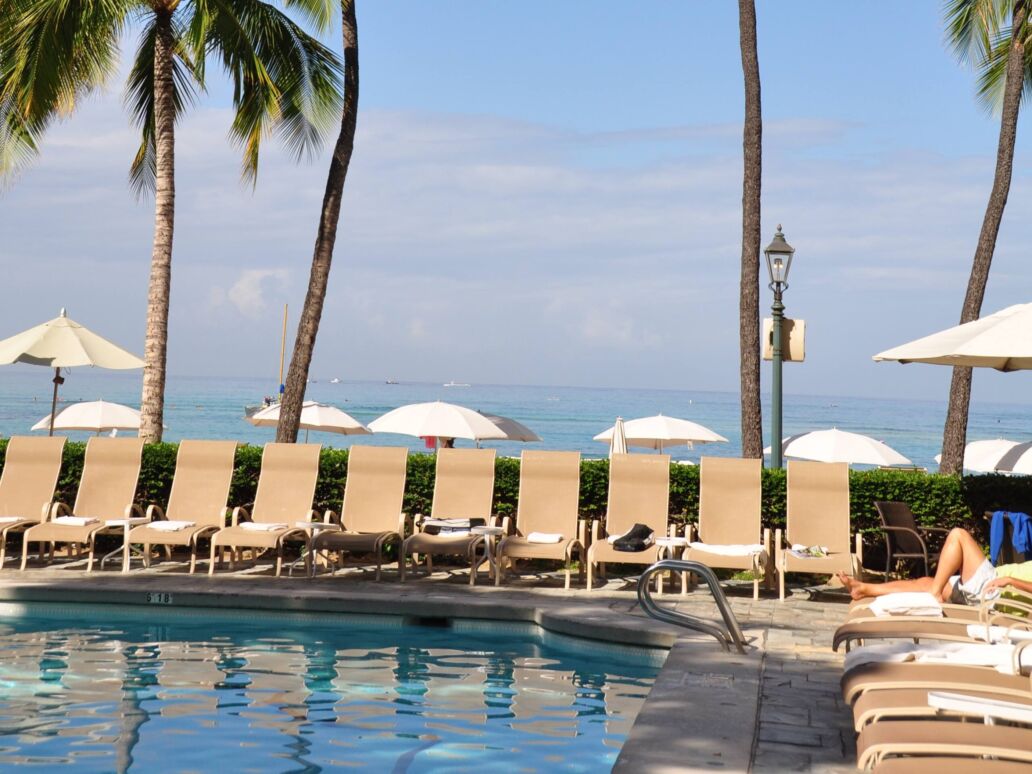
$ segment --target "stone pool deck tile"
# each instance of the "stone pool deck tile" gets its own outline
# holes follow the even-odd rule
[[[468,587],[465,573],[440,572],[399,584],[389,572],[382,583],[373,583],[371,573],[352,571],[331,576],[274,578],[266,565],[245,572],[187,575],[183,563],[171,562],[125,574],[108,570],[91,574],[67,567],[0,571],[0,602],[58,601],[146,604],[148,592],[172,593],[175,604],[244,609],[272,608],[297,612],[396,614],[414,617],[465,617],[534,622],[551,631],[627,644],[670,648],[669,655],[623,747],[614,770],[622,774],[662,774],[691,771],[783,771],[854,772],[855,748],[850,715],[838,692],[843,657],[830,651],[831,633],[845,616],[845,605],[796,594],[782,603],[769,597],[755,601],[735,590],[728,598],[750,645],[745,655],[724,653],[712,638],[646,617],[639,609],[631,582],[614,581],[590,593],[582,589],[564,590],[554,577],[537,576],[538,588],[522,582],[497,588],[491,583]],[[703,589],[682,596],[674,590],[658,598],[662,603],[703,619],[718,618],[711,596]]]

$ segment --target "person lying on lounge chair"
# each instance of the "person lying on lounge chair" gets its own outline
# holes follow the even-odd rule
[[[843,573],[838,573],[837,577],[854,599],[904,592],[927,592],[944,602],[978,605],[985,589],[1002,589],[1008,587],[1032,594],[1032,561],[994,567],[972,535],[962,528],[954,528],[949,533],[941,551],[935,576],[881,583],[861,582]]]

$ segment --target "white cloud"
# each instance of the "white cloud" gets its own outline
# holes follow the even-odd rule
[[[259,318],[269,307],[267,295],[272,291],[280,290],[289,277],[289,272],[285,269],[250,269],[242,272],[237,280],[226,293],[226,298],[240,314],[253,319]]]

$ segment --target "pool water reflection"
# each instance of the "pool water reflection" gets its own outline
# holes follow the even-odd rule
[[[115,771],[317,771],[351,767],[374,772],[604,771],[610,769],[658,670],[662,656],[655,652],[611,647],[554,636],[523,625],[499,626],[457,621],[453,628],[404,626],[392,617],[335,618],[238,612],[166,611],[138,608],[0,605],[0,768],[22,765],[36,770]]]

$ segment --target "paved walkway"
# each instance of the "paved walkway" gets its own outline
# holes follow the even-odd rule
[[[854,771],[855,752],[849,714],[837,689],[843,657],[830,651],[831,632],[846,614],[842,603],[817,600],[800,591],[783,604],[774,599],[751,600],[751,586],[732,593],[731,604],[751,645],[745,655],[725,654],[713,639],[648,618],[639,610],[631,583],[617,580],[602,589],[564,591],[558,579],[541,576],[500,589],[486,583],[470,588],[459,573],[441,572],[400,585],[388,571],[383,583],[373,583],[371,572],[351,571],[314,578],[274,578],[266,565],[235,574],[187,575],[183,564],[174,561],[126,575],[108,570],[87,575],[75,566],[56,568],[0,571],[0,602],[56,600],[90,603],[161,604],[365,613],[389,613],[415,617],[468,617],[535,622],[553,631],[639,645],[668,647],[672,649],[617,761],[617,772],[732,771]],[[718,612],[704,587],[685,596],[669,593],[660,599],[691,615],[716,620]]]

